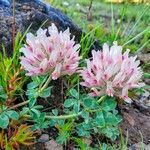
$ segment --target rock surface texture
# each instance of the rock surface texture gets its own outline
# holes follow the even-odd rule
[[[80,28],[75,25],[69,18],[58,10],[46,4],[41,1],[37,0],[16,0],[15,3],[15,25],[16,33],[19,31],[23,33],[27,28],[31,25],[30,31],[34,33],[45,21],[44,27],[48,27],[51,23],[55,23],[58,28],[63,31],[68,27],[69,27],[72,34],[73,35],[75,35],[78,40],[81,36],[82,32]],[[11,54],[12,50],[12,38],[13,32],[12,34],[13,29],[12,28],[14,23],[13,14],[13,5],[12,0],[0,0],[0,45],[3,43],[4,44],[6,48],[8,53]],[[2,48],[0,47],[0,51]]]

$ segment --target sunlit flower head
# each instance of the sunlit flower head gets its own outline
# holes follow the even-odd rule
[[[140,62],[141,61],[136,61],[136,56],[134,57],[129,57],[129,50],[127,50],[122,55],[122,47],[117,45],[117,42],[114,42],[113,46],[109,48],[110,47],[106,44],[103,45],[103,50],[101,51],[97,51],[93,50],[92,53],[92,59],[86,59],[87,67],[84,67],[81,71],[81,75],[84,81],[80,84],[91,89],[92,91],[91,95],[94,96],[99,96],[104,95],[115,96],[119,97],[123,99],[127,102],[131,102],[131,100],[128,96],[128,90],[134,88],[142,86],[142,84],[138,82],[141,80],[142,72],[139,66]]]
[[[57,28],[53,23],[48,29],[42,30],[44,29],[39,29],[37,32],[36,36],[31,33],[27,33],[26,44],[19,50],[24,54],[21,58],[21,64],[26,71],[28,76],[35,76],[42,75],[48,73],[52,75],[52,79],[54,80],[58,78],[63,75],[69,75],[73,74],[76,70],[78,66],[79,60],[80,59],[78,50],[80,46],[79,44],[75,44],[74,37],[71,40],[69,28],[63,32],[61,31],[59,32]],[[49,35],[48,37],[47,35],[47,31]]]

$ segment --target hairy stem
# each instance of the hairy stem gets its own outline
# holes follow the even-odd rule
[[[53,116],[47,115],[44,117],[47,119],[66,119],[73,118],[77,117],[81,115],[82,111],[80,111],[80,112],[75,114],[74,112],[74,114],[66,115]],[[28,115],[24,115],[24,117],[30,118],[32,116]]]
[[[79,116],[83,113],[82,112],[81,110],[80,112],[67,115],[62,115],[56,116],[46,115],[45,118],[48,119],[65,119],[74,118]],[[106,97],[107,96],[102,96],[98,101],[98,103],[102,102]],[[87,110],[92,113],[93,112],[95,112],[101,110],[101,107],[100,109],[92,110]],[[29,118],[32,116],[28,115],[23,116]]]

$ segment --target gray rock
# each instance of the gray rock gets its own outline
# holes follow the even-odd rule
[[[0,0],[0,5],[9,6],[10,5],[10,1],[8,0]]]
[[[46,22],[42,28],[47,27],[51,25],[51,23],[55,23],[58,28],[63,31],[68,27],[69,27],[72,34],[76,36],[76,40],[79,40],[81,36],[82,32],[80,28],[73,23],[69,18],[57,9],[56,9],[51,6],[44,3],[39,0],[16,0],[15,3],[15,11],[16,33],[19,31],[23,33],[28,27],[32,24],[30,31],[34,33],[42,24],[46,21]],[[1,45],[2,42],[5,46],[7,51],[11,56],[12,50],[12,39],[13,13],[13,7],[12,0],[0,0],[0,45]],[[0,51],[2,49],[0,46]]]
[[[58,144],[57,143],[56,141],[52,139],[52,140],[49,141],[45,143],[45,149],[48,150],[63,150],[63,146]]]
[[[47,134],[43,134],[39,137],[38,142],[44,143],[49,141],[49,135]]]

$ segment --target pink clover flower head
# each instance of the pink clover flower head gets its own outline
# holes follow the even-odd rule
[[[88,66],[83,68],[80,72],[83,82],[80,84],[91,89],[92,91],[91,95],[94,96],[108,95],[109,96],[115,96],[119,97],[123,99],[130,104],[131,100],[128,96],[128,90],[134,88],[143,86],[143,84],[139,82],[143,74],[141,68],[139,67],[140,61],[136,60],[137,56],[133,57],[129,57],[129,50],[126,50],[126,52],[122,53],[122,47],[117,45],[117,42],[114,42],[113,46],[109,47],[106,43],[103,46],[103,50],[101,51],[97,51],[93,50],[92,53],[92,60],[88,59],[86,61],[87,65]]]
[[[49,30],[45,29],[44,30],[40,28],[37,32],[36,36],[31,33],[27,33],[26,44],[20,50],[23,54],[24,55],[20,58],[21,60],[21,64],[26,71],[27,71],[26,75],[29,76],[34,76],[43,75],[49,73],[52,75],[52,79],[54,80],[58,78],[63,75],[71,75],[77,71],[78,65],[80,57],[79,56],[79,49],[80,45],[79,44],[75,44],[74,37],[72,38],[70,37],[70,33],[69,28],[64,31],[64,32],[60,31],[60,33],[54,23],[47,29]],[[47,31],[49,34],[49,36],[46,35]]]

